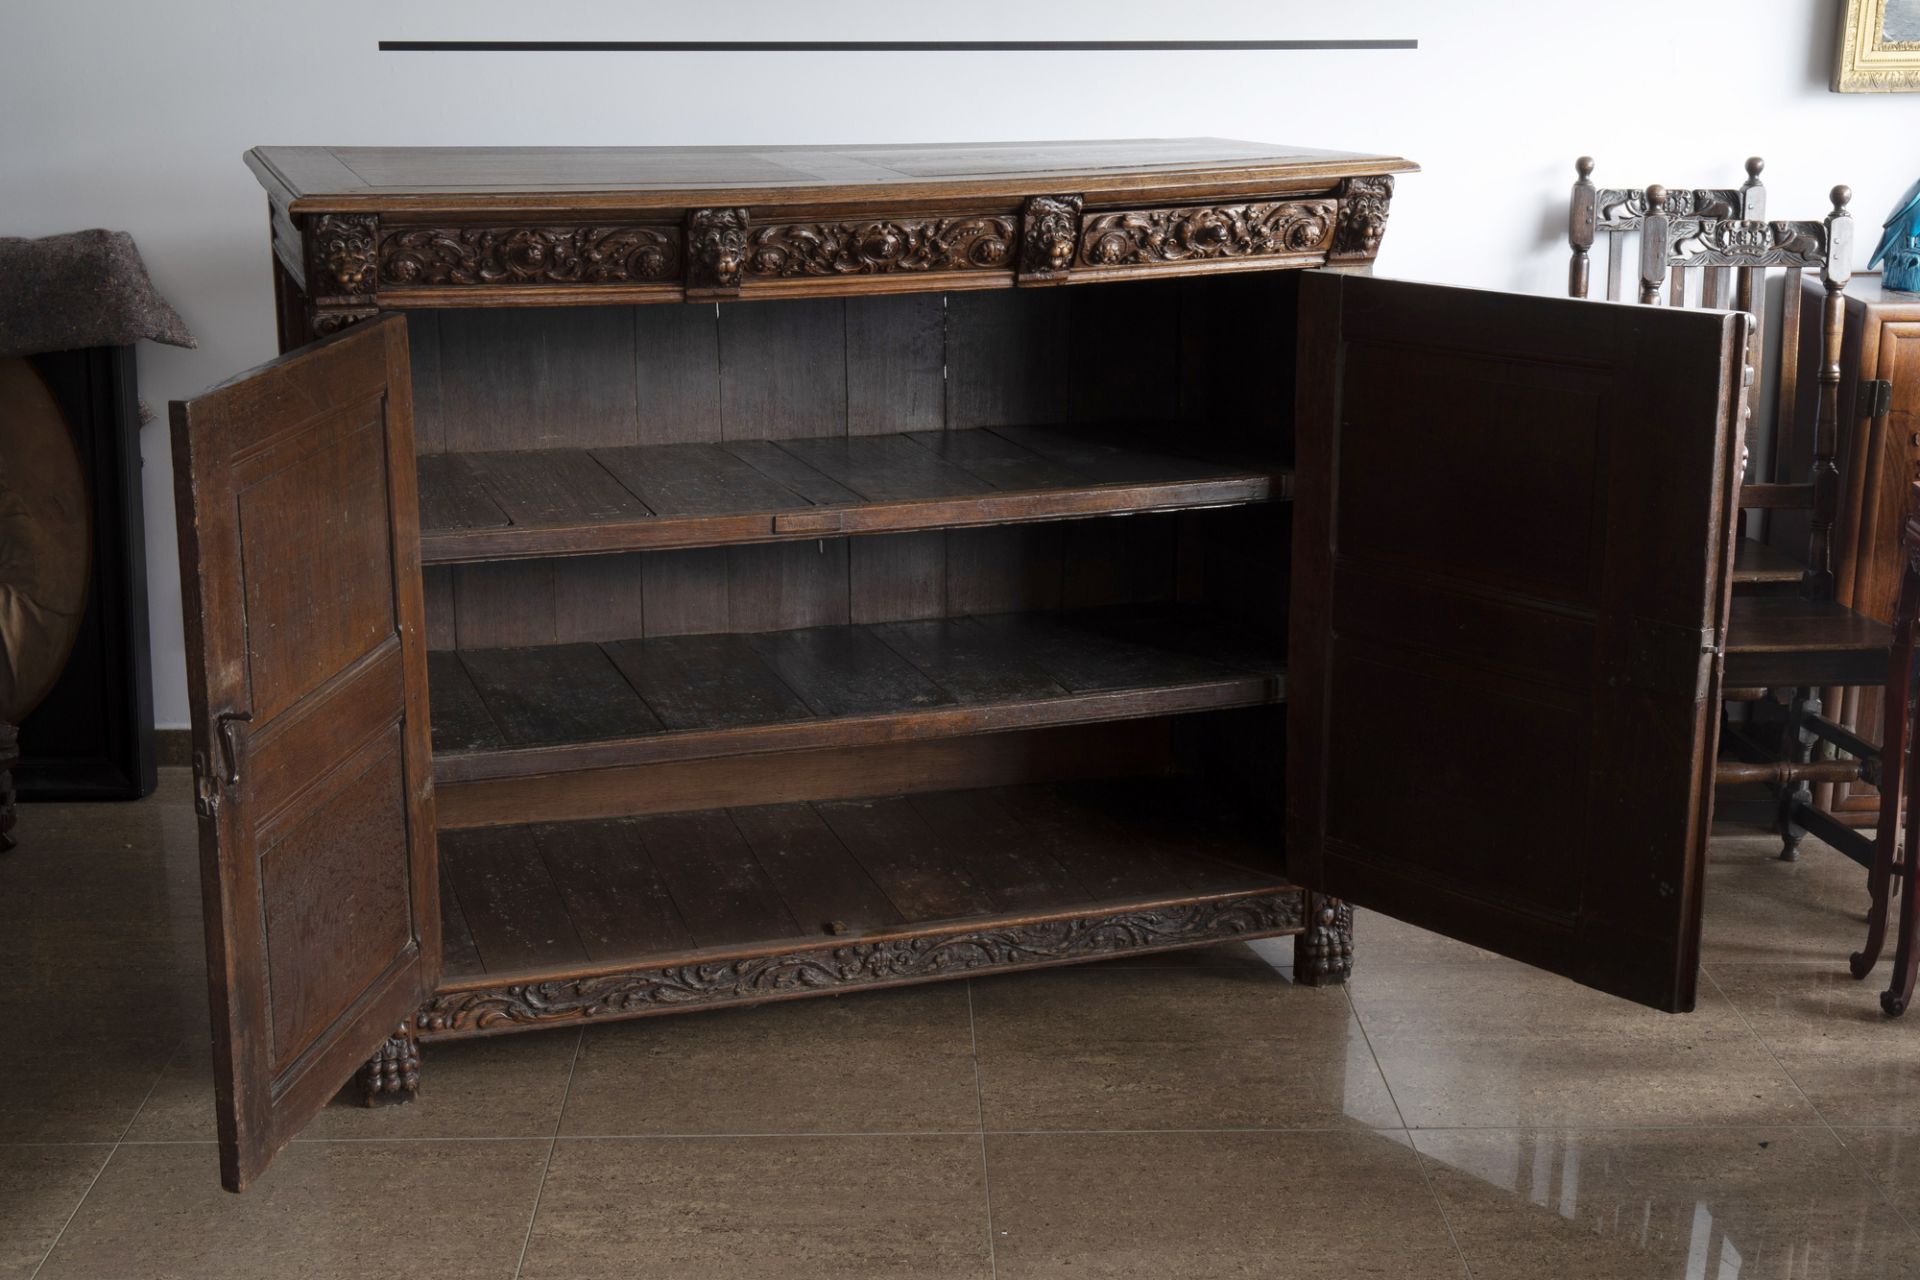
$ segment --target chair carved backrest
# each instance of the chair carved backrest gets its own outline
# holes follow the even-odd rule
[[[1606,236],[1606,299],[1623,300],[1627,235],[1638,231],[1647,212],[1645,188],[1596,188],[1591,181],[1594,158],[1583,156],[1576,161],[1577,178],[1570,203],[1569,240],[1572,251],[1569,285],[1570,297],[1588,297],[1591,253],[1598,235]],[[1765,163],[1759,156],[1746,160],[1746,181],[1738,188],[1668,188],[1668,216],[1759,221],[1765,218],[1766,191],[1759,178]],[[1724,305],[1725,272],[1721,271],[1706,274],[1702,305],[1713,307]]]
[[[1598,229],[1609,234],[1609,299],[1620,300],[1619,267],[1627,232],[1638,232],[1637,299],[1641,304],[1683,306],[1689,302],[1689,278],[1703,281],[1694,295],[1703,307],[1725,306],[1750,313],[1746,409],[1750,417],[1764,348],[1762,328],[1768,272],[1784,272],[1780,351],[1776,368],[1774,441],[1785,439],[1779,428],[1795,412],[1800,364],[1802,273],[1817,271],[1825,293],[1819,327],[1820,357],[1810,468],[1802,479],[1791,474],[1799,461],[1777,449],[1775,483],[1744,483],[1739,497],[1742,509],[1808,510],[1809,541],[1802,590],[1811,598],[1830,601],[1834,596],[1833,537],[1838,510],[1840,479],[1836,461],[1846,286],[1850,277],[1852,253],[1851,191],[1844,185],[1831,189],[1831,211],[1820,221],[1767,220],[1759,157],[1747,161],[1748,182],[1740,188],[1671,190],[1655,185],[1638,192],[1592,187],[1592,160],[1582,156],[1572,199],[1570,293],[1587,297],[1588,258]]]

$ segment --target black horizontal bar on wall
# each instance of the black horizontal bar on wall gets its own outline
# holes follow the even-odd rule
[[[1323,40],[909,41],[483,41],[381,40],[378,47],[381,52],[1030,52],[1409,50],[1419,47],[1416,39],[1329,39]]]

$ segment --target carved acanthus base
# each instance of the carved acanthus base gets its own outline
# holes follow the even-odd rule
[[[1180,904],[924,935],[855,941],[741,958],[641,968],[621,973],[441,993],[423,1006],[414,1022],[429,1039],[522,1028],[630,1018],[684,1009],[746,1003],[961,976],[973,973],[1061,964],[1228,939],[1266,937],[1300,929],[1304,893],[1290,888]]]
[[[1295,938],[1295,980],[1302,985],[1320,986],[1344,983],[1351,974],[1353,963],[1353,909],[1349,903],[1317,894],[1308,894],[1307,928]]]
[[[389,1037],[362,1068],[359,1077],[365,1104],[370,1107],[411,1102],[417,1096],[420,1079],[420,1061],[418,1047],[411,1022],[402,1022],[393,1036]]]

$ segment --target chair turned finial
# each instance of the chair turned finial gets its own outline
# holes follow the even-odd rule
[[[1852,194],[1850,186],[1843,184],[1834,186],[1830,193],[1830,200],[1836,213],[1844,211],[1851,200]]]
[[[1572,253],[1569,270],[1569,296],[1579,298],[1587,297],[1589,278],[1589,253],[1594,241],[1596,225],[1597,194],[1590,178],[1595,163],[1591,156],[1580,156],[1575,163],[1577,179],[1573,186],[1569,207],[1569,243]]]
[[[1764,158],[1757,156],[1751,156],[1745,162],[1745,169],[1750,181],[1758,181],[1765,166]]]
[[[1667,209],[1668,192],[1664,186],[1656,184],[1645,188],[1646,213],[1641,223],[1640,248],[1640,279],[1639,300],[1641,304],[1658,305],[1661,285],[1667,273],[1669,251]],[[1672,305],[1679,305],[1680,300],[1676,297]]]

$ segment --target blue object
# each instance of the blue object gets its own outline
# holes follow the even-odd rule
[[[1885,223],[1883,235],[1869,263],[1869,269],[1884,263],[1883,288],[1903,292],[1920,292],[1920,181],[1916,181],[1904,194]]]

